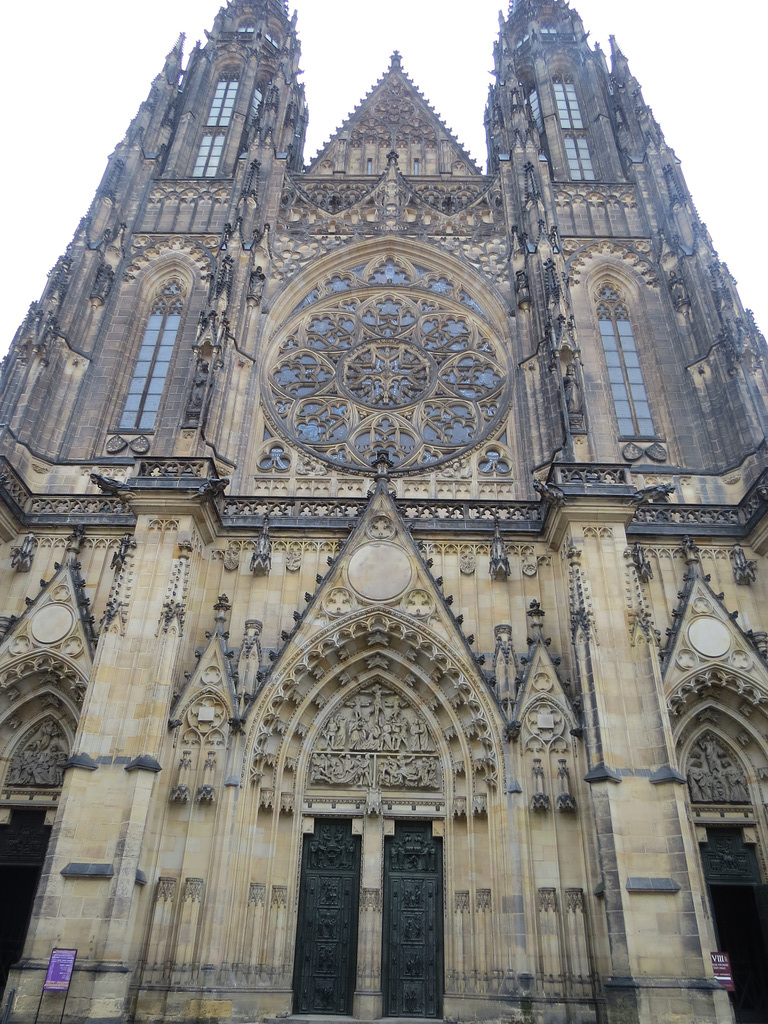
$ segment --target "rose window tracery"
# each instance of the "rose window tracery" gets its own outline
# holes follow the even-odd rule
[[[451,459],[499,432],[506,410],[510,368],[506,352],[478,304],[469,302],[466,290],[425,269],[401,266],[391,258],[331,279],[300,301],[266,365],[267,402],[277,427],[298,444],[332,464],[369,469],[374,451],[384,449],[397,467],[420,467]]]

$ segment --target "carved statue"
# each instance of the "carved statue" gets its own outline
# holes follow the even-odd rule
[[[516,287],[518,309],[527,310],[531,304],[531,296],[528,278],[527,274],[525,270],[519,270],[516,274],[515,289]]]
[[[37,545],[37,541],[34,533],[30,532],[24,538],[20,546],[13,549],[12,554],[11,567],[16,569],[17,572],[29,572],[31,568],[35,552]]]
[[[115,274],[113,268],[106,263],[102,263],[98,268],[90,298],[93,304],[97,306],[102,306],[111,289],[114,279]]]
[[[743,549],[740,545],[735,544],[730,554],[735,582],[739,585],[749,585],[756,580],[757,570],[757,562],[747,559]]]
[[[574,363],[570,363],[563,378],[563,383],[566,407],[572,426],[574,417],[580,419],[583,415],[583,407],[580,389],[576,373],[576,368]]]
[[[109,569],[113,569],[117,572],[121,572],[125,564],[125,562],[131,550],[136,548],[137,544],[133,539],[132,534],[125,534],[121,540],[118,550],[114,552]]]
[[[194,376],[185,415],[186,421],[199,421],[204,405],[209,375],[209,361],[201,360],[197,365]]]
[[[690,300],[684,283],[681,276],[675,270],[671,270],[669,274],[669,286],[674,305],[678,312],[683,312],[690,307]]]
[[[19,747],[12,758],[6,779],[6,784],[14,786],[36,786],[57,787],[63,785],[63,769],[68,757],[68,747],[57,724],[52,719],[46,719],[38,726],[24,745]]]
[[[504,542],[500,530],[498,519],[495,524],[494,536],[491,547],[489,570],[490,577],[495,580],[502,579],[507,579],[511,573],[511,569]]]
[[[271,569],[271,543],[269,533],[269,517],[265,514],[262,530],[256,542],[256,546],[250,564],[250,571],[257,575],[265,575],[269,573]]]
[[[262,266],[257,266],[250,276],[248,288],[247,299],[259,307],[261,304],[266,280],[266,276],[263,271]]]

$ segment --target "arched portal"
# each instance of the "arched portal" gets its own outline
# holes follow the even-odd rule
[[[733,1003],[737,1022],[763,1021],[768,1015],[768,878],[766,874],[766,840],[759,787],[760,780],[768,776],[765,699],[760,679],[742,677],[723,668],[693,677],[677,687],[676,694],[685,707],[677,732],[680,763],[686,777],[691,814],[699,846],[704,883],[712,915],[716,951],[729,954],[734,980]]]
[[[258,793],[261,822],[267,809],[274,820],[263,831],[274,836],[292,831],[293,863],[269,866],[275,883],[285,878],[285,914],[282,932],[276,912],[271,914],[273,933],[285,937],[283,954],[291,966],[294,1010],[306,1013],[349,1013],[367,1019],[383,1016],[442,1017],[445,983],[471,973],[481,978],[489,960],[498,954],[491,915],[457,915],[457,922],[445,923],[446,914],[469,901],[468,880],[472,880],[472,901],[490,905],[491,891],[486,884],[506,846],[498,794],[504,783],[498,708],[474,665],[426,625],[399,611],[375,607],[347,615],[321,631],[274,674],[263,690],[250,733],[249,775]],[[349,947],[352,960],[334,954]]]

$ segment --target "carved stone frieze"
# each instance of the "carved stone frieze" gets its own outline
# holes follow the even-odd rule
[[[321,730],[310,763],[310,783],[317,785],[342,785],[360,787],[435,789],[440,787],[440,772],[433,739],[417,708],[404,704],[400,696],[379,685],[358,692],[328,718]]]

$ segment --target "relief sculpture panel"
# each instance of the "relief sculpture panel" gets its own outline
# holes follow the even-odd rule
[[[440,789],[441,783],[438,758],[428,729],[417,709],[403,702],[399,695],[379,685],[359,691],[329,716],[321,730],[310,762],[310,783],[316,785],[342,785],[356,787],[371,787],[419,789]]]

